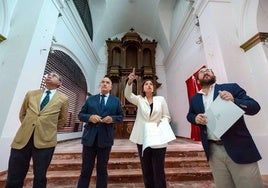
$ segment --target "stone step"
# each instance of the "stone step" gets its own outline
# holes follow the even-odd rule
[[[205,159],[205,155],[203,150],[199,151],[201,150],[194,151],[196,150],[190,151],[185,151],[171,150],[171,149],[166,152],[166,158],[169,157],[204,157]],[[54,153],[53,158],[53,160],[62,159],[67,159],[71,160],[76,159],[82,159],[82,151],[66,152],[62,151],[64,152],[60,152]],[[112,151],[110,154],[110,159],[113,158],[123,158],[121,157],[128,158],[137,158],[138,156],[138,154],[136,150],[132,150],[128,151]]]
[[[181,180],[185,181],[194,180],[212,180],[211,172],[208,165],[207,161],[202,157],[167,157],[165,167],[167,181],[176,181]],[[108,172],[109,170],[109,182],[115,183],[118,182],[135,182],[137,183],[142,182],[142,176],[139,158],[135,157],[133,158],[111,158],[109,161]],[[68,184],[74,184],[77,180],[80,173],[81,167],[81,159],[67,160],[57,159],[53,159],[48,170],[47,177],[49,183],[58,184],[64,183]],[[31,167],[25,181],[26,185],[32,182],[33,177],[32,168]],[[0,186],[6,179],[6,175],[2,175],[0,178]],[[92,177],[92,182],[96,181],[95,180],[95,170]]]
[[[197,181],[185,181],[171,182],[167,182],[167,188],[216,188],[215,183],[211,180],[201,180]],[[119,182],[115,183],[110,183],[108,184],[108,188],[144,188],[144,184],[142,183],[122,183]],[[70,185],[64,185],[64,186],[52,183],[48,183],[46,188],[73,188],[77,187],[72,184]],[[24,188],[32,188],[32,185],[28,184],[30,185],[25,185]],[[89,188],[96,188],[96,186],[95,184],[91,184]]]
[[[194,168],[165,168],[166,178],[167,182],[192,181],[201,180],[212,180],[211,172],[209,167],[196,167]],[[108,179],[109,184],[124,183],[142,183],[143,181],[141,169],[113,169],[108,171],[109,176]],[[48,184],[52,185],[67,185],[75,187],[77,183],[80,174],[80,170],[73,170],[69,171],[48,171],[47,176]],[[33,173],[29,171],[25,180],[25,185],[32,185]],[[96,173],[94,169],[92,176],[91,181],[94,185],[96,178]]]
[[[211,181],[212,179],[211,171],[205,157],[204,152],[199,144],[187,143],[183,140],[177,140],[167,148],[165,164],[166,179],[169,184],[173,182],[202,181],[206,180]],[[109,175],[108,179],[110,188],[113,185],[119,185],[113,187],[120,187],[120,184],[130,185],[134,183],[143,187],[143,179],[140,164],[140,162],[136,146],[126,140],[116,140],[116,144],[112,149],[108,166],[108,171]],[[65,186],[76,187],[77,182],[80,174],[82,160],[81,158],[82,149],[81,144],[77,141],[67,143],[59,144],[56,149],[47,173],[48,185],[54,187],[61,186],[61,188],[68,188]],[[33,175],[32,166],[30,169],[25,180],[25,185],[26,187],[31,185],[33,180]],[[6,179],[6,174],[0,176],[0,188],[4,187]],[[96,178],[94,169],[91,182],[94,184]]]
[[[207,167],[209,166],[205,158],[195,157],[185,158],[171,157],[167,157],[165,161],[165,167],[168,168],[176,168],[183,167],[181,168],[188,167]],[[111,158],[109,161],[108,165],[108,169],[134,169],[141,168],[139,158]],[[59,170],[64,170],[62,171],[71,170],[80,170],[82,165],[80,164],[82,163],[81,159],[65,160],[67,159],[56,159],[58,160],[53,160],[50,165],[48,170],[54,171]],[[31,172],[31,167],[30,170]]]

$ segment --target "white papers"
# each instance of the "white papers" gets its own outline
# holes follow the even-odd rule
[[[144,127],[144,136],[143,151],[148,147],[153,146],[162,145],[167,143],[171,141],[176,139],[176,138],[173,132],[169,123],[165,121],[162,121],[157,127],[157,123],[146,123]]]
[[[210,107],[206,110],[205,114],[207,117],[207,122],[208,120],[207,127],[219,138],[240,118],[245,112],[240,108],[236,105],[233,102],[221,99],[219,95],[213,102]]]

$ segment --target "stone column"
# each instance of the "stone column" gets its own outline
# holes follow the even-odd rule
[[[0,121],[0,145],[2,156],[1,158],[0,171],[6,170],[7,166],[7,162],[9,154],[10,144],[20,124],[18,116],[21,104],[27,91],[39,88],[46,63],[53,35],[58,17],[58,11],[52,1],[44,0],[33,1],[33,0],[14,1],[15,6],[11,21],[10,22],[10,29],[6,40],[1,43],[0,48],[0,87],[2,92],[1,96]]]
[[[237,74],[242,75],[246,75],[250,72],[249,67],[246,61],[245,55],[243,51],[240,47],[241,44],[239,43],[235,26],[235,18],[232,11],[232,5],[230,0],[204,0],[199,2],[197,9],[198,9],[197,13],[202,40],[204,47],[207,63],[208,66],[213,69],[217,77],[217,82],[229,82],[227,81],[236,82],[245,82],[245,84],[248,84],[248,79],[246,82],[240,75],[238,78]]]

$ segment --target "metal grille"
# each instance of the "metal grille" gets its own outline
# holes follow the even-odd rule
[[[92,41],[93,35],[93,30],[91,14],[88,3],[88,0],[73,0],[74,3],[79,14],[86,29]]]

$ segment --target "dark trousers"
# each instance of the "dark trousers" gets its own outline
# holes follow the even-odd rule
[[[164,148],[160,148],[154,149],[149,147],[145,149],[142,157],[142,145],[137,145],[138,150],[141,163],[143,176],[145,188],[166,188],[166,183],[164,167],[165,165],[165,159],[166,147]]]
[[[23,186],[24,180],[28,171],[31,158],[32,158],[33,162],[33,171],[34,173],[33,188],[46,188],[46,185],[47,181],[46,176],[47,170],[52,158],[54,151],[55,147],[48,148],[42,149],[38,149],[34,147],[33,139],[33,135],[27,144],[24,148],[20,149],[15,149],[11,148],[11,150],[8,167],[8,172],[6,188],[22,188]]]
[[[107,188],[108,182],[108,175],[107,168],[109,157],[109,156],[112,146],[103,148],[98,147],[95,143],[92,147],[84,146],[83,144],[82,159],[82,167],[80,176],[78,181],[78,185],[77,188],[88,188],[90,183],[90,180],[94,166],[95,162],[95,159],[97,156],[96,173],[97,171],[96,188]]]

